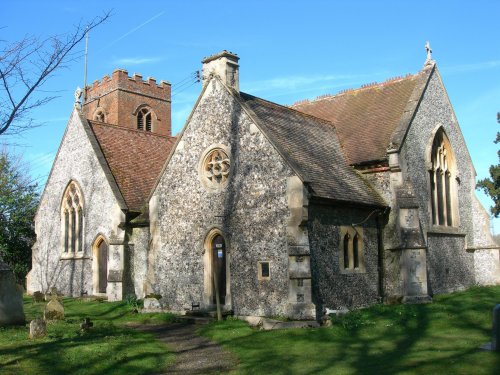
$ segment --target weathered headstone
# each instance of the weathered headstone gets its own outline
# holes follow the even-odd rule
[[[35,319],[30,322],[30,329],[29,338],[32,339],[43,337],[45,336],[47,332],[46,327],[46,323],[43,319],[39,318]]]
[[[83,323],[80,324],[80,327],[83,332],[85,332],[89,331],[90,328],[93,327],[93,322],[91,322],[90,318],[86,317],[83,322]]]
[[[493,309],[493,319],[492,340],[491,349],[494,351],[500,351],[500,304],[497,304]]]
[[[144,305],[143,312],[157,312],[162,311],[163,308],[161,303],[158,299],[154,298],[145,298],[144,301]]]
[[[8,266],[3,261],[0,256],[0,326],[6,325],[23,324],[25,323],[25,318],[23,308],[22,289],[16,283],[14,275]]]
[[[44,301],[44,294],[39,291],[35,291],[32,296],[33,300],[33,302],[39,303]]]
[[[55,298],[54,297],[46,306],[44,312],[44,319],[47,320],[63,320],[64,318],[64,308],[62,304]]]
[[[56,287],[51,287],[49,290],[49,292],[45,294],[45,301],[48,301],[53,300],[58,298],[58,291]]]

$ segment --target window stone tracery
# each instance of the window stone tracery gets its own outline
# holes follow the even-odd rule
[[[200,167],[200,177],[204,186],[211,190],[220,190],[227,185],[231,169],[231,163],[227,151],[222,147],[214,147],[209,150],[202,159]]]
[[[429,171],[431,190],[431,201],[432,221],[433,225],[446,226],[456,226],[456,219],[453,207],[454,190],[453,181],[455,174],[453,159],[454,158],[450,144],[442,128],[437,132],[433,141],[431,155],[431,167]]]
[[[64,193],[61,210],[63,239],[63,252],[69,254],[69,253],[83,252],[83,223],[84,219],[83,214],[83,202],[81,192],[76,183],[72,181],[68,186]]]

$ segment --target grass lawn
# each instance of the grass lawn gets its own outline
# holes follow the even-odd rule
[[[500,301],[500,286],[490,287],[475,287],[463,292],[434,297],[434,304],[420,305],[374,306],[370,308],[353,312],[340,319],[335,319],[333,328],[301,329],[277,331],[261,331],[253,329],[242,321],[230,320],[201,327],[199,333],[220,343],[238,357],[240,364],[234,373],[241,374],[481,374],[500,374],[500,353],[480,351],[479,346],[490,341],[492,307]],[[0,328],[0,374],[144,374],[157,373],[173,362],[174,357],[164,345],[155,340],[150,334],[129,329],[123,325],[127,322],[150,323],[169,323],[174,316],[167,314],[133,314],[126,302],[86,302],[67,298],[63,300],[66,312],[66,321],[49,323],[47,338],[28,340],[28,326]],[[41,315],[45,303],[32,303],[30,298],[25,298],[25,311],[28,321]],[[87,315],[95,323],[90,333],[80,333],[79,324]]]
[[[132,308],[124,302],[85,302],[69,298],[63,299],[66,320],[49,323],[47,327],[48,335],[43,339],[29,340],[29,325],[16,327],[0,328],[0,374],[115,374],[149,374],[159,371],[174,361],[174,356],[168,353],[168,349],[149,334],[129,329],[122,325],[127,322],[150,323],[169,322],[173,315],[165,314],[132,314]],[[31,303],[31,297],[26,297],[24,306],[27,321],[43,316],[44,303]],[[87,333],[81,333],[79,326],[84,317],[90,317],[95,326]]]
[[[233,320],[213,324],[199,329],[201,334],[220,343],[226,348],[236,354],[240,361],[240,367],[234,372],[240,374],[467,374],[500,374],[500,353],[480,351],[479,346],[490,341],[492,308],[500,302],[500,286],[490,287],[475,287],[464,292],[435,296],[433,304],[419,305],[376,306],[350,313],[340,320],[335,320],[333,328],[277,331],[260,331],[249,328],[244,322]]]

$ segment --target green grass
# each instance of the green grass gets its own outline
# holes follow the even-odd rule
[[[492,307],[500,301],[500,286],[490,287],[476,287],[464,292],[434,297],[434,304],[418,305],[374,306],[370,308],[353,312],[340,319],[335,319],[333,328],[260,331],[252,329],[244,322],[232,320],[211,324],[200,329],[201,334],[220,343],[237,356],[240,364],[234,372],[238,374],[490,374],[500,374],[500,353],[480,351],[479,346],[490,341]],[[28,326],[0,328],[0,374],[138,374],[157,373],[173,362],[174,357],[164,345],[155,340],[150,334],[129,329],[124,324],[128,322],[145,323],[169,323],[174,317],[168,314],[133,314],[126,302],[85,302],[68,298],[63,300],[66,313],[66,321],[49,323],[47,338],[28,340]],[[32,303],[30,298],[25,298],[25,312],[28,320],[41,316],[45,303]],[[80,333],[79,324],[87,315],[96,324],[89,333]]]
[[[464,374],[500,374],[500,353],[482,351],[477,348],[490,341],[492,308],[500,302],[500,286],[490,287],[475,287],[463,292],[435,297],[433,304],[419,305],[376,306],[350,313],[342,319],[335,319],[333,328],[299,329],[276,331],[260,331],[249,328],[245,322],[233,320],[213,324],[199,329],[201,334],[220,343],[239,358],[241,364],[234,373],[243,374]]]
[[[156,340],[148,333],[136,331],[124,326],[126,322],[145,323],[163,323],[172,321],[173,315],[167,314],[133,314],[131,307],[124,302],[85,302],[65,297],[63,301],[65,309],[65,320],[50,322],[47,327],[48,335],[43,339],[29,340],[29,323],[25,326],[0,328],[0,374],[146,374],[160,371],[174,361],[174,355],[169,353],[167,347]],[[32,303],[30,297],[25,297],[25,313],[28,322],[37,317],[42,317],[45,303]],[[81,333],[79,325],[85,317],[90,317],[95,326],[87,333]]]

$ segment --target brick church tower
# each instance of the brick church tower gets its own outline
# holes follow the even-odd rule
[[[171,84],[162,80],[158,86],[155,79],[150,77],[145,81],[138,73],[129,78],[127,70],[118,69],[113,72],[111,78],[107,75],[100,81],[95,81],[92,86],[87,86],[83,104],[83,113],[88,120],[97,121],[141,131],[156,133],[160,135],[171,136]]]

